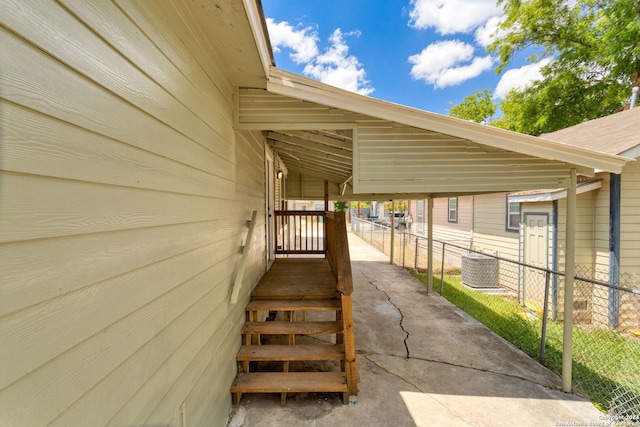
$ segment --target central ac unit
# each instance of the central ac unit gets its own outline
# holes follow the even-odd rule
[[[473,288],[494,288],[499,287],[498,272],[498,259],[478,253],[471,253],[462,256],[462,283]]]

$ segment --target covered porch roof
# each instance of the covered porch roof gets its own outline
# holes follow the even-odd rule
[[[252,79],[250,83],[238,77],[242,70],[234,70],[239,87],[234,100],[235,129],[263,132],[270,146],[286,166],[287,198],[322,199],[324,195],[324,181],[329,181],[329,195],[332,200],[415,198],[431,198],[455,195],[568,187],[572,169],[583,176],[593,176],[595,169],[618,173],[628,159],[542,138],[525,135],[404,106],[360,95],[282,70],[275,66],[260,1],[244,0],[246,16],[254,38],[256,50],[245,48],[244,52],[257,51],[266,80]],[[225,32],[220,30],[217,35],[224,38]]]
[[[239,88],[236,103],[236,129],[263,131],[269,144],[282,160],[288,171],[288,198],[322,199],[324,193],[322,183],[325,179],[330,183],[329,194],[332,199],[377,199],[429,197],[547,188],[567,187],[571,169],[575,169],[579,175],[593,176],[595,169],[619,173],[627,159],[586,149],[419,110],[351,93],[271,66],[266,88]]]

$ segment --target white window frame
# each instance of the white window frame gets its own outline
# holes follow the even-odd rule
[[[505,229],[506,231],[515,232],[519,231],[520,227],[522,206],[520,202],[512,201],[507,196],[506,203],[506,212]],[[515,225],[512,224],[512,219],[516,221]],[[512,207],[517,207],[517,211],[513,210]]]
[[[449,197],[448,200],[448,222],[451,223],[457,223],[458,221],[459,205],[458,201],[458,197]],[[456,206],[452,207],[452,205],[452,200]]]

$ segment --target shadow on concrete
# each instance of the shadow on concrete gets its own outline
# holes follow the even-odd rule
[[[228,426],[493,426],[497,425],[540,426],[571,422],[598,422],[603,415],[589,402],[576,396],[560,392],[561,379],[435,293],[427,294],[422,283],[397,266],[390,265],[384,255],[354,235],[349,235],[349,240],[355,289],[353,296],[358,371],[361,379],[357,404],[343,406],[339,394],[317,393],[290,395],[286,407],[281,407],[279,395],[246,395],[234,410]],[[319,337],[305,337],[312,340]]]

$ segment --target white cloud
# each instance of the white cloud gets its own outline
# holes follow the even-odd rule
[[[488,46],[492,42],[497,38],[501,37],[505,33],[502,31],[498,31],[498,26],[505,18],[504,14],[500,16],[494,16],[490,18],[481,26],[476,29],[475,34],[475,39],[478,44],[484,47]]]
[[[311,61],[319,52],[317,45],[318,39],[317,33],[310,27],[299,28],[297,29],[285,21],[277,23],[271,18],[266,19],[270,39],[272,47],[275,52],[279,52],[281,47],[285,47],[294,51],[289,55],[295,63],[305,63]]]
[[[467,33],[482,25],[492,17],[502,15],[502,9],[496,4],[496,0],[411,0],[412,7],[409,13],[410,19],[409,24],[415,28],[422,29],[433,27],[441,34]]]
[[[449,40],[436,42],[428,46],[418,54],[413,55],[408,58],[409,62],[413,64],[411,74],[414,79],[422,80],[439,88],[456,85],[475,77],[492,68],[494,60],[489,56],[474,58],[474,46],[457,40]]]
[[[542,79],[541,69],[552,61],[550,58],[545,58],[539,62],[523,66],[519,68],[506,71],[498,83],[494,91],[494,97],[498,99],[504,99],[508,92],[512,89],[525,89],[532,81]]]
[[[324,83],[357,93],[367,95],[374,91],[366,79],[366,72],[356,57],[349,54],[349,49],[344,39],[344,35],[355,35],[359,36],[359,32],[347,33],[342,33],[340,29],[336,29],[331,36],[329,40],[331,44],[325,51],[307,64],[302,72],[309,76],[317,79]]]

